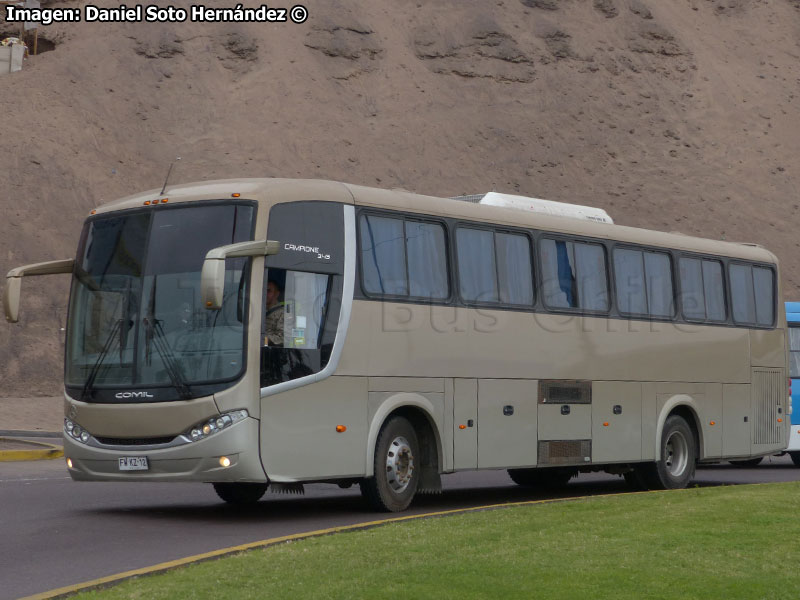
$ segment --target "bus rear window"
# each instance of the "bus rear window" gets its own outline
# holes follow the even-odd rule
[[[772,270],[768,268],[734,263],[729,266],[733,316],[736,324],[750,324],[762,326],[772,326],[774,319],[774,275]]]

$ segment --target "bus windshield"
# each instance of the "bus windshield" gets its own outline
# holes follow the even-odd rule
[[[233,381],[243,373],[248,300],[247,277],[249,258],[228,259],[226,268],[223,309],[211,312],[202,305],[200,294],[201,271],[206,253],[212,248],[251,239],[254,207],[244,204],[179,205],[98,217],[87,222],[81,236],[71,294],[67,337],[66,386],[85,401],[158,400],[188,399],[211,391],[192,387]],[[116,394],[103,394],[112,387]]]

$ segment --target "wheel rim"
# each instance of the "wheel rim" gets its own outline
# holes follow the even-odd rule
[[[395,493],[401,493],[407,489],[412,479],[414,468],[414,457],[408,440],[405,437],[399,436],[392,440],[387,453],[386,460],[386,468],[387,480],[390,486]]]
[[[675,431],[670,435],[665,446],[665,452],[664,463],[667,471],[671,476],[676,477],[682,476],[686,469],[688,462],[689,449],[687,440],[681,432]]]

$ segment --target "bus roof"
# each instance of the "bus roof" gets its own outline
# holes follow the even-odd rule
[[[205,200],[231,199],[237,194],[236,198],[273,202],[283,202],[305,200],[324,200],[369,207],[391,209],[476,222],[489,222],[510,227],[521,227],[639,244],[769,263],[778,263],[775,255],[758,245],[711,240],[675,233],[669,233],[605,223],[600,223],[540,213],[522,211],[512,208],[476,204],[457,200],[415,194],[404,190],[390,190],[323,180],[266,178],[217,180],[169,186],[163,196],[157,188],[104,204],[96,209],[97,213],[135,208],[165,197],[172,203]]]

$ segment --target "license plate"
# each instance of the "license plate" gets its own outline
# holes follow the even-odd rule
[[[120,457],[118,460],[119,471],[131,471],[148,470],[149,466],[147,457]]]

